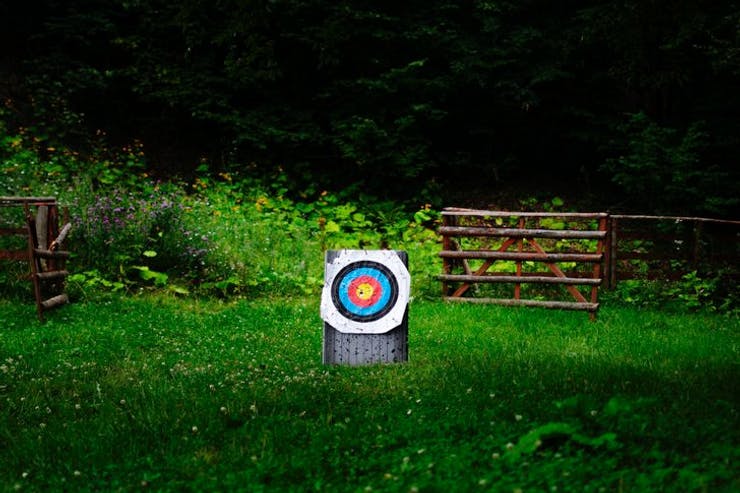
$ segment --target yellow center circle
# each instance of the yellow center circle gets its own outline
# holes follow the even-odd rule
[[[362,283],[357,286],[356,293],[357,297],[362,300],[367,300],[371,298],[373,294],[374,290],[372,285],[368,283]]]

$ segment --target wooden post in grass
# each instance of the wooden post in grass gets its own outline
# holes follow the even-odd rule
[[[353,366],[377,363],[389,363],[404,362],[408,360],[408,304],[410,292],[410,275],[407,268],[408,258],[406,252],[387,250],[328,250],[325,259],[325,279],[321,303],[321,316],[324,321],[323,342],[323,363],[328,364],[341,364]]]

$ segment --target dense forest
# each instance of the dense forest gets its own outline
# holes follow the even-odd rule
[[[204,166],[212,172],[237,171],[263,177],[282,173],[294,190],[312,191],[357,186],[368,193],[399,199],[428,196],[447,197],[458,204],[521,189],[546,193],[567,192],[594,207],[623,211],[736,217],[738,210],[738,157],[740,153],[740,4],[733,1],[669,0],[514,0],[504,1],[228,0],[209,2],[198,0],[44,0],[0,3],[0,130],[32,133],[45,149],[62,146],[91,155],[102,146],[143,145],[151,174],[187,179]]]

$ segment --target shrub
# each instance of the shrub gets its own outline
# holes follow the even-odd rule
[[[701,213],[720,214],[737,205],[738,199],[726,187],[729,177],[716,166],[708,165],[703,158],[710,141],[703,122],[696,122],[682,130],[660,126],[643,113],[631,114],[628,121],[616,128],[625,145],[619,152],[619,156],[607,160],[601,168],[611,174],[613,182],[621,188],[631,210],[646,211],[663,214],[670,213]]]
[[[71,150],[53,148],[28,128],[10,136],[0,125],[0,176],[11,178],[0,182],[0,195],[54,195],[70,210],[73,228],[68,240],[73,256],[69,266],[73,273],[68,279],[73,292],[117,291],[147,286],[171,288],[183,294],[196,286],[199,293],[218,296],[317,294],[323,285],[323,256],[326,249],[390,248],[408,250],[415,294],[426,296],[437,292],[436,274],[440,273],[435,227],[440,215],[427,203],[415,211],[389,201],[381,202],[352,188],[338,194],[310,189],[288,196],[291,185],[286,174],[281,172],[265,181],[230,173],[210,174],[206,165],[199,168],[200,175],[188,188],[183,182],[155,183],[145,174],[145,156],[140,142],[114,149],[107,145],[102,132],[97,135],[98,144],[85,159]]]
[[[174,185],[150,183],[140,192],[122,189],[102,190],[88,194],[80,193],[69,203],[72,214],[75,265],[83,270],[96,270],[102,278],[131,282],[152,280],[151,275],[143,274],[151,271],[172,274],[186,280],[196,280],[200,278],[205,266],[204,260],[209,244],[209,239],[185,221],[184,217],[191,208],[184,193]]]
[[[202,176],[195,184],[196,193],[191,216],[201,226],[211,240],[211,247],[206,256],[205,281],[201,286],[205,291],[223,295],[256,295],[317,294],[323,285],[323,258],[325,250],[348,248],[389,248],[411,250],[411,272],[419,276],[418,293],[430,289],[429,280],[441,270],[433,265],[436,258],[436,233],[434,229],[438,215],[428,204],[415,212],[407,211],[390,202],[380,202],[368,197],[352,200],[341,194],[321,192],[314,197],[296,201],[286,196],[286,189],[278,178],[268,185],[229,174],[222,174],[218,180]]]

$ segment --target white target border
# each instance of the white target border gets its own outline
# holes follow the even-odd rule
[[[320,311],[323,320],[340,332],[356,334],[379,334],[387,332],[402,324],[410,296],[410,273],[397,253],[392,250],[341,250],[338,255],[331,262],[325,261],[325,272]],[[395,304],[387,314],[376,320],[367,322],[355,321],[343,316],[335,306],[332,297],[332,285],[337,275],[342,269],[350,264],[364,261],[374,261],[386,267],[395,278],[398,288],[398,294]]]

